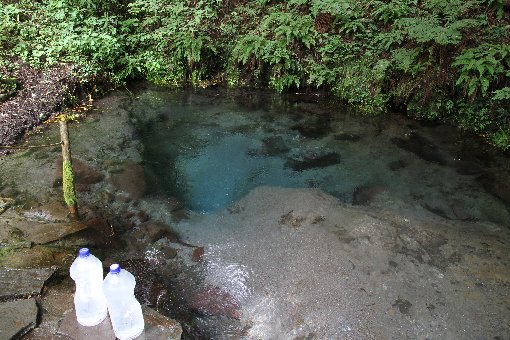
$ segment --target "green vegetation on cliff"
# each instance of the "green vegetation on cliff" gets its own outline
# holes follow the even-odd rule
[[[62,0],[21,1],[3,0],[0,9],[0,43],[2,47],[0,68],[16,57],[38,67],[64,62],[73,64],[77,74],[86,82],[120,84],[128,79],[143,78],[164,86],[205,85],[224,83],[230,86],[269,86],[279,91],[303,87],[323,88],[357,108],[360,112],[373,114],[404,109],[409,115],[419,118],[446,120],[482,135],[501,149],[510,148],[510,15],[507,0],[291,0],[287,1],[199,0],[114,0],[110,1]]]

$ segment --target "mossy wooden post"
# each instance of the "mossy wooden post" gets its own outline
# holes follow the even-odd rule
[[[62,146],[63,168],[62,174],[63,192],[65,202],[69,209],[70,215],[72,219],[77,219],[78,215],[77,202],[75,190],[74,176],[69,139],[67,124],[67,116],[65,115],[59,122]]]

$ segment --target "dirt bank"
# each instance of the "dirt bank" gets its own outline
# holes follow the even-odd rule
[[[20,140],[24,133],[43,122],[69,102],[76,89],[79,82],[73,75],[71,66],[64,64],[58,65],[46,70],[38,70],[18,61],[11,70],[0,70],[0,75],[3,77],[16,80],[16,88],[11,97],[5,96],[7,99],[0,103],[0,146],[11,146]],[[0,148],[0,154],[5,154],[8,150]]]

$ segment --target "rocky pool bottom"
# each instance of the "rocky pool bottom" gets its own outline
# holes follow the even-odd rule
[[[507,227],[493,222],[447,219],[426,209],[419,210],[390,196],[383,190],[372,195],[367,205],[352,206],[318,189],[258,187],[226,208],[205,215],[188,211],[179,199],[150,193],[143,158],[143,148],[125,105],[125,94],[117,94],[97,103],[103,114],[91,116],[71,129],[82,220],[71,224],[60,198],[59,148],[23,151],[1,159],[0,192],[1,280],[12,289],[2,289],[2,307],[23,319],[24,339],[50,339],[69,336],[73,286],[67,272],[79,247],[86,245],[108,265],[115,260],[135,274],[138,283],[136,294],[142,303],[181,324],[184,338],[370,339],[421,338],[504,339],[510,335],[509,254],[510,233]],[[30,138],[31,145],[58,141],[58,131],[51,129]],[[13,269],[26,269],[24,279],[12,284]],[[168,319],[159,319],[165,324],[179,333],[177,325]],[[391,201],[391,206],[384,207],[384,201]],[[407,208],[396,211],[395,206]]]

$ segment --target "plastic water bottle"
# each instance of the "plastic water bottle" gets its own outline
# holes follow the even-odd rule
[[[109,272],[103,282],[103,290],[107,301],[108,309],[114,332],[117,338],[121,340],[133,339],[140,335],[144,329],[144,321],[141,306],[134,296],[134,290],[136,283],[134,276],[126,270],[120,268],[119,264],[112,264]]]
[[[76,286],[76,290],[74,298],[75,308],[77,320],[82,326],[94,326],[102,322],[107,317],[107,309],[106,300],[104,296],[102,288],[103,276],[103,269],[101,261],[93,255],[91,255],[88,248],[83,248],[79,250],[78,257],[75,259],[70,268],[70,276],[75,282]]]

